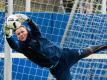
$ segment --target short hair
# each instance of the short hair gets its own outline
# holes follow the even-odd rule
[[[21,27],[16,28],[14,32],[18,29],[22,27],[26,29],[28,32],[28,29],[23,25],[19,26]]]

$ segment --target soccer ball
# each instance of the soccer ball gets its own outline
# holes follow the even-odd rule
[[[8,16],[6,22],[7,27],[11,29],[16,29],[20,27],[21,25],[22,24],[18,21],[18,17],[16,15],[12,14],[13,15]]]

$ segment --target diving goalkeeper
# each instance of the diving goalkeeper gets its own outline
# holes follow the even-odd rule
[[[45,67],[49,69],[52,75],[58,80],[72,80],[72,77],[70,73],[70,67],[76,63],[79,60],[90,55],[99,51],[107,48],[107,45],[100,45],[92,46],[81,49],[73,49],[65,48],[61,48],[57,46],[47,39],[43,37],[42,36],[40,30],[39,32],[39,27],[38,25],[34,23],[34,21],[25,15],[23,14],[17,14],[15,15],[20,17],[18,19],[20,23],[27,22],[29,29],[25,26],[21,25],[16,25],[14,22],[14,26],[13,28],[9,28],[8,25],[5,25],[5,30],[6,38],[11,48],[25,55],[28,59],[37,64],[41,67]],[[10,34],[10,29],[13,29],[18,39],[18,41],[17,43],[15,39],[14,41],[12,34]]]

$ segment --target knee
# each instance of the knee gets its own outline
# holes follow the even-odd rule
[[[85,53],[90,54],[94,53],[92,48],[91,47],[87,47],[85,50]]]

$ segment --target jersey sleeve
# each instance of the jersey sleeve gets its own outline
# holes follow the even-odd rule
[[[21,54],[22,52],[22,51],[19,44],[15,41],[17,40],[14,40],[12,36],[10,38],[6,38],[7,41],[10,47],[16,51],[20,52]]]
[[[29,19],[28,24],[30,27],[31,33],[37,37],[41,37],[41,33],[40,33],[38,25],[35,23],[33,22],[35,21],[30,20]]]

